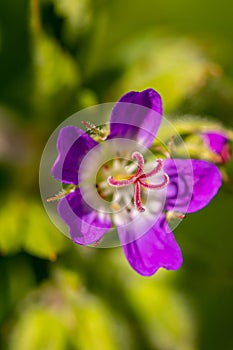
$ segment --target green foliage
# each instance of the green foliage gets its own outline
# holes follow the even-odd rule
[[[66,104],[69,97],[73,90],[78,88],[80,78],[79,77],[78,65],[77,65],[69,54],[61,49],[54,39],[50,38],[43,34],[34,35],[34,60],[35,78],[34,93],[32,97],[37,113],[39,113],[40,118],[48,117],[48,115],[56,117],[56,112]],[[44,101],[43,105],[40,101]]]
[[[97,297],[88,293],[82,288],[82,284],[78,276],[69,270],[60,269],[55,271],[55,277],[49,282],[43,285],[40,289],[33,293],[23,305],[23,313],[20,313],[19,319],[13,330],[11,341],[10,349],[36,350],[49,349],[53,350],[78,349],[83,350],[90,349],[97,350],[101,348],[105,350],[117,350],[121,345],[118,339],[116,329],[115,321],[110,314],[103,302]]]
[[[195,337],[195,321],[191,310],[187,303],[184,296],[179,293],[167,282],[161,278],[160,283],[155,286],[154,280],[151,280],[147,283],[143,283],[139,280],[131,281],[126,288],[127,291],[128,301],[132,306],[141,321],[145,326],[147,335],[151,342],[156,348],[163,349],[169,349],[190,350],[195,349],[195,345],[194,341]],[[139,304],[138,300],[142,301]]]
[[[6,202],[0,213],[0,225],[1,229],[0,240],[0,248],[1,254],[10,254],[19,252],[22,249],[29,253],[42,258],[46,258],[51,260],[55,260],[58,253],[64,251],[69,241],[62,236],[52,224],[51,224],[39,202],[34,200],[26,200],[17,196],[11,196]]]

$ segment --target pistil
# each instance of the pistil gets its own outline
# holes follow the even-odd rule
[[[131,155],[132,159],[137,161],[138,165],[136,173],[127,179],[117,180],[110,175],[107,180],[109,185],[115,187],[122,187],[130,185],[135,185],[134,196],[134,204],[138,211],[142,212],[146,210],[145,209],[142,204],[141,195],[141,186],[147,189],[159,190],[164,188],[168,185],[169,181],[169,177],[165,172],[163,175],[163,181],[158,184],[151,184],[147,182],[147,178],[149,178],[161,171],[163,167],[163,161],[160,159],[157,160],[157,164],[154,169],[146,173],[143,172],[144,164],[144,159],[141,153],[135,152]]]

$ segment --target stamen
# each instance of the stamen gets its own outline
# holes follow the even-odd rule
[[[175,218],[180,219],[185,219],[186,217],[186,215],[181,213],[176,213],[176,212],[173,214]]]
[[[168,143],[168,147],[170,155],[173,153],[175,146],[175,135],[172,135],[171,138]]]
[[[139,181],[138,180],[135,184],[135,189],[134,200],[134,204],[138,211],[143,212],[146,210],[143,208],[141,200],[140,185]]]
[[[177,219],[181,219],[181,220],[186,218],[186,215],[182,213],[174,211],[169,211],[166,213],[166,217],[168,221],[170,221],[175,218]]]
[[[57,201],[61,199],[66,196],[67,193],[63,191],[61,192],[56,195],[46,199],[47,203]]]
[[[156,160],[158,164],[157,165],[156,167],[149,172],[141,175],[141,178],[147,178],[152,176],[158,173],[163,167],[163,161],[162,159],[158,159]]]
[[[100,239],[96,241],[93,245],[96,249],[97,248],[100,242]]]
[[[74,192],[77,187],[78,189],[78,184],[77,186],[74,185],[70,186],[68,187],[70,188],[64,189],[57,194],[51,197],[46,199],[47,203],[57,201],[63,198],[70,193]]]
[[[105,138],[105,136],[103,132],[96,127],[93,123],[85,121],[81,121],[82,124],[86,126],[88,131],[92,131],[94,134],[95,135],[99,136],[100,138],[100,139],[104,140]]]
[[[167,186],[169,182],[169,178],[167,174],[164,174],[164,179],[162,183],[158,184],[150,184],[146,182],[140,180],[142,179],[139,179],[140,184],[146,188],[151,189],[158,189],[156,190],[162,189]]]

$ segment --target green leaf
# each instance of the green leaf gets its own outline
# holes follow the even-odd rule
[[[23,218],[25,210],[25,204],[19,196],[14,196],[5,201],[4,206],[1,207],[0,212],[0,252],[3,254],[10,254],[15,253],[21,249],[21,243],[22,241],[21,232],[23,224]]]
[[[119,346],[115,322],[105,305],[100,299],[86,291],[83,287],[78,275],[71,271],[64,269],[57,269],[53,279],[47,282],[40,288],[33,293],[23,304],[23,314],[21,311],[17,321],[15,324],[10,341],[10,350],[16,349],[23,350],[65,350],[69,349],[80,350],[118,350]]]
[[[49,115],[50,118],[56,118],[65,108],[67,114],[67,105],[72,102],[72,98],[76,95],[80,82],[80,75],[78,65],[71,55],[70,55],[62,49],[54,39],[47,36],[43,33],[39,32],[34,34],[33,39],[34,39],[33,46],[34,70],[35,74],[34,85],[34,92],[32,98],[32,102],[37,116],[41,123],[41,118],[46,118],[46,124]]]
[[[30,199],[27,201],[18,195],[11,195],[5,203],[0,212],[0,250],[2,254],[10,254],[19,252],[23,249],[32,254],[39,257],[54,260],[58,254],[64,251],[67,247],[69,243],[69,239],[65,238],[53,225],[50,221],[43,208],[42,203],[40,203],[35,200]]]
[[[23,239],[23,248],[28,252],[36,256],[44,258],[48,258],[51,260],[55,260],[58,254],[65,250],[69,243],[69,239],[65,238],[50,221],[44,210],[43,205],[36,202],[32,202],[29,209],[28,216],[27,225],[23,234],[22,241]]]
[[[44,308],[40,308],[30,310],[24,313],[24,317],[21,318],[16,328],[15,328],[11,342],[10,349],[29,350],[67,350],[66,341],[66,329],[63,321],[54,314],[50,312]]]
[[[184,296],[179,293],[172,285],[170,280],[166,280],[166,272],[158,271],[155,279],[132,278],[132,280],[127,282],[126,290],[128,301],[131,305],[144,328],[148,338],[153,346],[159,349],[190,350],[196,349],[194,343],[196,325],[194,320],[193,313]]]

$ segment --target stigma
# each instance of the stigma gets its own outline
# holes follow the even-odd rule
[[[132,159],[137,161],[137,169],[136,173],[125,179],[120,179],[122,180],[115,179],[110,175],[107,180],[109,185],[115,187],[122,187],[130,185],[134,185],[134,205],[139,212],[144,212],[145,210],[142,204],[141,195],[141,188],[143,187],[147,189],[160,190],[164,188],[168,185],[169,181],[169,177],[165,172],[163,175],[163,179],[161,183],[157,184],[151,184],[146,180],[154,175],[155,175],[163,169],[163,162],[160,158],[156,160],[156,166],[152,170],[148,172],[144,172],[144,160],[143,155],[139,152],[135,152],[131,155]]]

